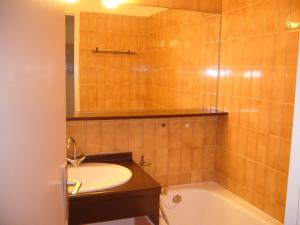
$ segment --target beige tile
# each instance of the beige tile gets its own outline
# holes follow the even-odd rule
[[[241,127],[239,128],[238,139],[238,152],[240,156],[246,157],[248,145],[248,129],[244,128],[245,127]]]
[[[238,183],[243,184],[245,177],[246,161],[246,159],[242,157],[238,157],[237,159],[236,170],[236,176],[235,178]]]
[[[182,135],[181,136],[182,142],[182,146],[185,147],[193,147],[193,139],[194,121],[192,120],[183,120],[181,126],[181,131]]]
[[[170,174],[172,175],[168,175],[168,185],[170,186],[175,185],[179,185],[180,183],[180,175],[178,174]]]
[[[250,103],[248,99],[240,99],[240,109],[239,124],[242,126],[248,126],[249,119],[249,115]]]
[[[295,96],[295,92],[296,76],[296,70],[295,68],[291,68],[286,70],[285,85],[285,90],[284,88],[285,94],[284,98],[285,102],[290,103],[294,103]]]
[[[258,129],[259,119],[260,105],[260,101],[258,100],[252,100],[250,101],[249,116],[249,120],[248,127],[252,129]]]
[[[264,193],[265,185],[266,167],[263,165],[259,164],[255,164],[254,181],[254,187],[256,192],[260,194],[262,194]]]
[[[274,217],[279,221],[284,221],[285,215],[285,207],[284,207],[280,205],[275,205]]]
[[[101,151],[101,129],[100,122],[98,121],[87,121],[86,124],[86,154],[99,154]]]
[[[280,141],[281,141],[279,137],[275,136],[269,135],[269,141],[267,157],[267,165],[273,168],[278,169],[279,169],[279,161],[280,145]]]
[[[160,176],[167,175],[168,173],[168,155],[169,157],[168,149],[166,148],[157,148],[156,151],[156,165],[155,174],[156,176]]]
[[[129,123],[129,149],[131,150],[138,149],[142,149],[144,145],[143,146],[144,137],[143,130],[144,132],[143,121],[141,120],[130,120]]]
[[[285,206],[286,199],[287,187],[287,179],[288,179],[286,174],[278,173],[277,173],[276,194],[276,202],[281,205],[284,206]]]
[[[268,199],[265,198],[264,207],[264,211],[271,216],[273,216],[274,218],[275,212],[276,204],[272,202]]]
[[[179,183],[182,184],[187,184],[191,183],[191,174],[187,173],[189,174],[180,174],[179,179]]]
[[[279,159],[281,159],[278,162],[278,169],[283,172],[287,174],[288,174],[289,169],[290,155],[291,145],[291,141],[287,139],[282,139],[281,138],[280,143]]]
[[[103,152],[107,152],[111,151],[111,152],[115,150],[114,145],[115,128],[115,124],[114,121],[102,121],[101,124],[101,148]]]
[[[269,136],[267,134],[263,133],[258,133],[257,138],[257,146],[256,155],[255,159],[256,161],[266,165],[267,163],[268,148],[269,144]]]
[[[281,136],[290,139],[292,135],[293,120],[294,112],[294,106],[289,104],[285,104],[283,105],[282,114],[282,121],[281,126],[282,124],[281,131]]]
[[[193,158],[192,149],[190,148],[182,148],[180,154],[180,173],[185,173],[183,174],[190,173],[191,173],[192,169],[192,161],[193,163],[192,156]]]
[[[143,145],[144,150],[147,150],[154,151],[156,146],[156,142],[154,141],[156,136],[155,131],[156,133],[156,124],[155,120],[144,120],[143,123],[143,141],[144,147]]]
[[[192,172],[196,173],[201,170],[202,166],[202,150],[203,152],[202,148],[193,148],[192,151]]]
[[[271,100],[272,94],[272,89],[273,75],[273,71],[270,69],[264,69],[262,74],[261,83],[261,99],[264,100]],[[272,52],[270,57],[271,58],[272,56]]]
[[[248,159],[255,160],[256,156],[257,148],[257,132],[252,130],[249,130],[248,133],[248,138],[247,142],[248,144],[247,151],[246,155]]]
[[[270,126],[271,107],[271,102],[261,101],[260,111],[259,126],[260,130],[261,130],[265,132],[269,132]],[[276,120],[274,113],[272,114],[274,115],[273,119]],[[273,129],[275,130],[276,128],[274,127]]]
[[[181,154],[181,150],[180,148],[174,149],[176,148],[170,148],[168,151],[168,169],[169,173],[179,173],[180,171]]]
[[[201,154],[201,169],[204,170],[214,170],[215,164],[215,147],[213,146],[207,146],[203,148]]]
[[[275,202],[276,194],[277,178],[277,174],[276,170],[269,167],[267,167],[266,173],[265,188],[264,193],[265,197],[269,199],[273,202]]]
[[[115,121],[115,132],[114,145],[115,151],[128,151],[129,149],[129,122],[125,120],[123,121],[119,120],[121,121]]]
[[[257,207],[257,208],[262,210],[264,207],[264,197],[263,195],[258,193],[254,193],[253,196],[253,205]]]
[[[213,145],[215,144],[217,139],[216,140],[217,130],[216,132],[217,124],[217,120],[213,120],[207,119],[209,120],[205,120],[204,127],[204,141],[205,145]]]
[[[285,82],[285,69],[277,69],[273,71],[272,89],[272,101],[282,102],[284,101],[285,87],[286,89],[285,85],[283,85]]]
[[[156,124],[155,137],[156,147],[161,148],[167,148],[168,146],[168,133],[169,125],[167,121],[161,120],[156,120]]]
[[[253,189],[254,185],[255,169],[255,163],[253,161],[249,160],[247,160],[246,163],[245,175],[245,179],[244,182],[246,187],[250,189]]]
[[[194,121],[193,136],[193,144],[192,142],[193,147],[200,147],[204,145],[204,134],[205,136],[204,125],[205,124],[204,120],[196,120]]]
[[[270,133],[274,135],[280,136],[282,132],[282,124],[283,116],[282,118],[283,108],[283,104],[279,103],[277,103],[273,102],[272,104],[271,102],[270,115]]]
[[[178,148],[182,147],[182,121],[179,119],[170,119],[168,125],[169,129],[168,130],[168,144],[169,148]]]

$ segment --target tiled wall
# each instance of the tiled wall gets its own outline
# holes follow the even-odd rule
[[[229,119],[219,119],[219,126],[220,147],[217,152],[216,168],[218,172],[218,182],[241,197],[277,219],[283,221],[286,196],[292,125],[294,102],[297,57],[300,23],[300,0],[267,0],[245,1],[223,0],[221,59],[221,74],[219,86],[219,102],[218,107],[229,112]]]
[[[147,56],[147,62],[151,67],[151,81],[149,89],[149,100],[151,107],[157,109],[164,108],[171,109],[216,107],[217,75],[219,51],[220,15],[199,13],[200,12],[173,10],[166,10],[149,18],[148,22],[149,44],[149,48]]]
[[[200,11],[204,12],[215,13],[220,13],[221,11],[222,0],[208,0],[210,1],[204,0],[155,0],[127,0],[125,1],[134,4],[136,4],[154,6],[170,8],[171,8]]]
[[[80,109],[82,112],[109,111],[117,111],[140,110],[145,109],[147,72],[143,69],[146,46],[146,19],[142,17],[138,17],[95,13],[80,13]],[[95,54],[91,52],[97,48],[104,50],[118,50],[127,51],[128,49],[139,53],[138,56],[103,54]]]
[[[75,138],[78,151],[87,155],[118,152],[132,152],[136,162],[139,162],[141,155],[145,155],[145,160],[152,164],[144,169],[151,174],[163,185],[170,185],[214,180],[214,173],[217,127],[217,117],[204,117],[202,118],[156,119],[101,121],[76,121],[67,123],[67,136]]]
[[[87,112],[121,111],[170,108],[178,109],[212,107],[216,107],[217,73],[219,54],[219,43],[220,19],[219,15],[180,10],[166,10],[148,18],[94,13],[81,13],[80,20],[80,111]],[[94,54],[90,52],[97,47],[107,50],[130,50],[138,52],[138,56],[102,54]]]
[[[216,179],[220,184],[236,194],[277,219],[283,221],[285,204],[290,148],[296,73],[296,64],[300,24],[300,2],[296,0],[223,0],[220,70],[218,108],[229,112],[228,118],[177,119],[159,120],[135,120],[113,121],[79,122],[68,122],[68,136],[72,136],[77,140],[79,151],[88,154],[94,154],[98,153],[132,151],[136,160],[143,154],[153,165],[146,170],[163,184],[176,184],[212,180]],[[154,73],[150,88],[170,88],[169,84],[174,81],[187,87],[200,81],[190,79],[192,75],[188,74],[189,81],[182,81],[181,75],[186,70],[180,70],[180,73],[166,73],[165,79],[158,78],[158,70]],[[151,40],[171,40],[176,36],[175,42],[169,42],[175,45],[179,28],[170,27],[170,32],[165,31],[161,23],[169,20],[161,18],[156,21],[162,32],[151,31],[150,35],[157,34]],[[189,101],[195,97],[187,94],[183,99]],[[174,106],[174,103],[162,104],[160,99],[159,106]],[[214,68],[207,71],[214,77]],[[213,20],[217,17],[202,17],[201,22],[204,18]],[[160,59],[158,63],[170,63]],[[94,39],[88,38],[88,44]],[[187,61],[194,57],[185,57]],[[198,33],[186,34],[184,35],[194,35]],[[200,70],[204,68],[199,64]],[[158,66],[159,70],[164,67]]]

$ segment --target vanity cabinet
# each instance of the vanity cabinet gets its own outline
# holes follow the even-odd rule
[[[125,184],[114,188],[98,192],[80,193],[73,195],[69,195],[69,225],[75,225],[100,222],[128,218],[144,216],[148,216],[155,225],[159,225],[159,205],[161,189],[161,186],[138,165],[132,160],[132,153],[120,153],[122,154],[101,155],[88,157],[85,161],[85,163],[112,163],[124,166],[131,170],[132,174],[133,174],[131,180]]]

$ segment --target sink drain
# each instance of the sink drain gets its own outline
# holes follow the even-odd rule
[[[177,204],[181,202],[182,200],[182,199],[181,195],[175,195],[173,198],[173,202]]]

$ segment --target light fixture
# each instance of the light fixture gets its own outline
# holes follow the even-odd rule
[[[300,22],[294,22],[290,21],[292,22],[287,22],[289,23],[288,26],[290,26],[291,29],[298,29],[300,26]]]
[[[63,0],[68,3],[73,4],[79,1],[80,0]]]
[[[117,8],[124,0],[102,0],[102,3],[106,8],[113,9]]]

